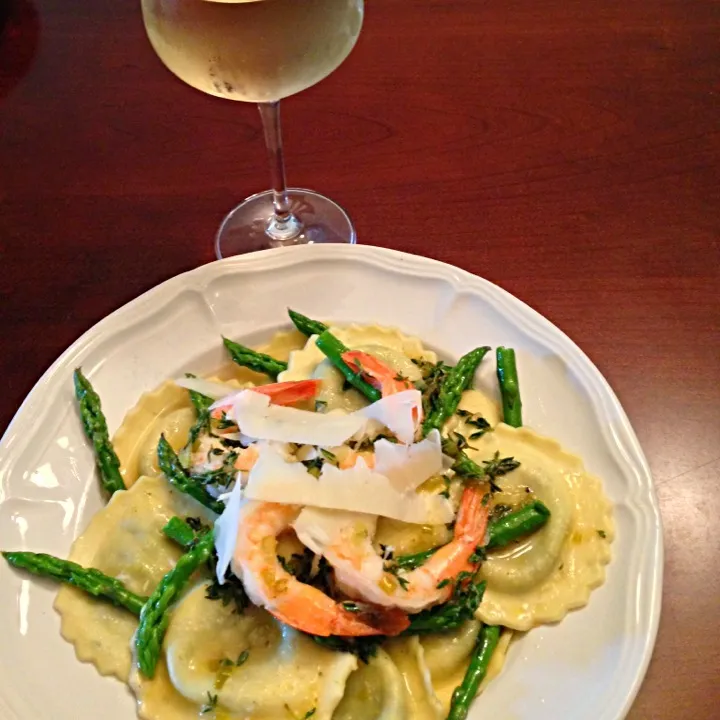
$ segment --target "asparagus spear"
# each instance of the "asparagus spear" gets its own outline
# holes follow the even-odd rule
[[[157,449],[158,463],[161,470],[172,485],[182,492],[187,494],[217,514],[221,514],[225,508],[224,504],[212,496],[201,483],[190,477],[182,465],[177,455],[165,437],[161,435]]]
[[[468,389],[473,379],[476,370],[480,362],[490,349],[487,345],[475,349],[463,356],[454,367],[448,371],[439,390],[437,401],[434,408],[426,417],[423,423],[423,434],[425,435],[433,429],[441,429],[444,424],[456,411],[463,392]]]
[[[277,360],[269,355],[255,351],[247,347],[223,337],[223,342],[231,357],[234,362],[242,367],[246,367],[257,372],[266,374],[274,378],[280,373],[287,369],[287,363]]]
[[[213,398],[211,398],[196,391],[188,390],[190,399],[196,411],[196,413],[199,417],[202,413],[207,413],[210,407],[214,402]]]
[[[326,329],[318,337],[316,343],[317,347],[322,351],[331,362],[343,375],[348,382],[372,402],[378,401],[381,397],[380,391],[375,388],[364,380],[357,368],[350,367],[342,358],[342,354],[348,351],[348,348]]]
[[[523,536],[534,532],[546,524],[550,516],[550,510],[541,502],[536,500],[529,503],[521,508],[489,523],[489,538],[486,549],[493,549],[506,546]]]
[[[468,715],[471,703],[477,694],[479,687],[486,675],[490,661],[499,641],[500,633],[500,627],[484,625],[481,630],[471,660],[462,682],[453,692],[450,709],[447,720],[465,720]]]
[[[214,536],[211,531],[201,536],[191,548],[179,558],[175,566],[162,580],[143,607],[140,616],[140,621],[135,639],[135,646],[140,670],[148,679],[153,677],[164,637],[170,618],[169,609],[184,589],[194,572],[208,561],[214,549]]]
[[[197,538],[197,534],[186,521],[176,516],[171,518],[163,528],[163,533],[171,540],[186,550],[191,547],[193,543]]]
[[[328,329],[328,326],[321,322],[314,320],[292,310],[288,308],[288,313],[292,321],[298,330],[307,336],[316,335],[320,335]]]
[[[85,568],[71,561],[61,559],[47,554],[27,552],[3,552],[2,554],[13,567],[26,570],[36,575],[53,579],[59,582],[75,586],[79,589],[94,596],[108,600],[117,606],[122,607],[135,615],[139,615],[148,598],[137,595],[129,590],[118,580],[105,574],[95,568]]]
[[[109,496],[125,487],[120,471],[120,462],[114,450],[110,440],[106,421],[102,411],[100,399],[90,383],[78,367],[74,373],[75,394],[79,404],[80,413],[84,429],[88,438],[92,443],[103,489]]]
[[[504,419],[505,423],[514,427],[522,427],[522,406],[516,364],[515,351],[510,348],[498,347],[496,351],[497,369],[497,375],[502,396]]]
[[[541,528],[550,519],[550,511],[541,501],[535,500],[520,508],[490,522],[488,526],[488,542],[485,548],[489,550],[504,547],[524,536],[532,533]],[[410,571],[424,564],[442,545],[417,553],[398,556],[392,561],[395,567],[401,570]]]

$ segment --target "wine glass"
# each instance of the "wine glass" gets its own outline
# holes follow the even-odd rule
[[[219,258],[267,248],[307,243],[356,243],[355,231],[345,211],[329,198],[310,190],[286,187],[280,120],[280,100],[314,85],[335,70],[350,53],[359,35],[363,18],[363,0],[142,0],[143,19],[151,44],[163,63],[184,82],[206,93],[227,99],[258,103],[271,167],[272,189],[247,198],[226,216],[216,236],[216,253]]]

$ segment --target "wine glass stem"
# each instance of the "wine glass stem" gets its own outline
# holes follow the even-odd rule
[[[303,232],[303,225],[291,211],[287,194],[285,168],[280,119],[280,105],[279,101],[258,104],[261,117],[269,160],[271,173],[273,198],[273,216],[269,219],[265,232],[278,244],[289,244]]]

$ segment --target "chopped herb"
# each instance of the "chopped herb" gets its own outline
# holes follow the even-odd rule
[[[444,484],[444,489],[438,493],[442,497],[448,499],[450,498],[451,480],[448,476],[442,476]]]
[[[203,523],[200,517],[186,517],[185,522],[196,532],[208,531],[211,528]]]
[[[490,516],[490,520],[497,520],[511,512],[513,510],[512,506],[506,504],[498,503],[492,509]]]
[[[511,472],[520,466],[520,462],[511,457],[500,458],[497,451],[491,460],[483,461],[484,471],[493,491],[501,490],[495,482],[496,478],[503,476]]]
[[[472,414],[465,411],[461,411],[468,414],[462,416],[467,424],[477,429],[470,436],[471,440],[477,439],[493,429],[485,418],[478,414]],[[457,412],[460,414],[461,410]]]
[[[320,452],[323,457],[329,462],[334,465],[338,465],[338,460],[336,456],[331,452],[327,450],[320,448]]]
[[[324,462],[324,461],[320,456],[311,460],[306,460],[302,462],[309,474],[316,478],[319,478]]]
[[[225,411],[222,411],[221,417],[215,421],[215,428],[220,430],[233,428],[237,428],[235,421],[229,420],[226,415]]]
[[[422,380],[415,383],[416,388],[422,392],[423,413],[426,418],[437,408],[440,390],[443,385],[447,375],[452,368],[448,365],[441,361],[435,364],[422,359],[413,359],[413,362],[418,366],[422,373]]]
[[[437,589],[441,589],[445,587],[451,583],[451,579],[447,578],[438,583],[436,586]]]
[[[313,716],[316,712],[316,708],[313,708],[307,712],[306,713],[303,717],[303,720],[307,720]]]
[[[244,649],[239,655],[235,663],[235,667],[239,667],[243,665],[247,661],[249,657],[249,651]]]
[[[212,695],[208,690],[207,695],[207,703],[202,706],[200,712],[202,714],[206,714],[211,712],[215,710],[217,706],[218,702],[218,694]]]
[[[245,447],[241,441],[222,437],[223,436],[213,436],[217,438],[223,447],[230,449],[237,449]]]
[[[521,464],[512,457],[500,458],[498,452],[495,453],[492,459],[483,461],[481,466],[474,462],[471,458],[460,450],[455,457],[455,461],[453,465],[453,470],[461,477],[468,479],[484,480],[488,481],[492,492],[500,491],[500,488],[495,481],[499,477],[505,475],[519,467]],[[443,444],[443,451],[447,453],[445,441]]]
[[[342,608],[348,612],[357,613],[361,612],[361,609],[357,603],[350,601],[341,602]]]
[[[318,644],[329,649],[339,652],[350,653],[357,656],[361,661],[367,664],[371,658],[375,656],[380,645],[386,638],[383,636],[374,636],[350,638],[348,637],[330,636],[326,637],[310,635],[310,637]]]
[[[215,578],[207,588],[205,597],[210,600],[220,600],[225,607],[233,603],[235,604],[234,613],[241,614],[250,604],[250,602],[243,585],[239,578],[233,575],[226,574],[225,581],[222,585]]]
[[[388,565],[386,564],[383,568],[383,570],[393,576],[397,582],[401,589],[407,591],[407,586],[411,583],[408,579],[403,577],[400,573],[401,568],[396,565],[392,564]]]
[[[487,560],[487,556],[485,551],[482,546],[477,546],[474,551],[469,558],[469,562],[474,565],[478,565],[483,562]]]
[[[398,556],[393,563],[399,568],[408,571],[413,570],[426,562],[441,546],[437,546],[428,550],[419,552],[414,554],[402,555]]]
[[[442,449],[445,454],[453,458],[457,458],[465,449],[477,449],[470,446],[465,436],[457,432],[453,432],[447,437],[442,440]]]
[[[485,582],[478,582],[476,574],[469,572],[462,572],[455,578],[452,595],[447,602],[411,616],[410,625],[402,634],[407,635],[416,635],[431,632],[439,632],[455,628],[464,622],[474,617],[475,612],[479,606],[485,590]]]
[[[597,530],[597,534],[603,539],[605,539],[607,536],[605,531],[603,530]]]

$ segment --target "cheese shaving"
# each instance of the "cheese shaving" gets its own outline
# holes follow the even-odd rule
[[[288,443],[308,444],[325,447],[338,446],[360,431],[367,421],[363,416],[328,413],[324,414],[271,404],[269,396],[247,390],[236,395],[234,399],[232,415],[244,435],[260,440],[271,440]]]
[[[423,483],[432,476],[440,474],[444,471],[440,433],[436,430],[432,430],[425,439],[418,443],[407,445],[392,443],[384,439],[380,439],[374,443],[375,458],[375,471],[389,478],[394,488],[401,492],[414,491]]]
[[[442,524],[452,522],[454,515],[451,504],[442,496],[410,492],[400,492],[387,477],[369,469],[363,458],[359,458],[353,467],[342,470],[328,463],[324,465],[318,479],[311,475],[300,462],[287,462],[277,450],[265,443],[258,443],[259,458],[250,472],[245,497],[257,500],[302,505],[355,512],[394,518],[405,522],[419,524]]]

